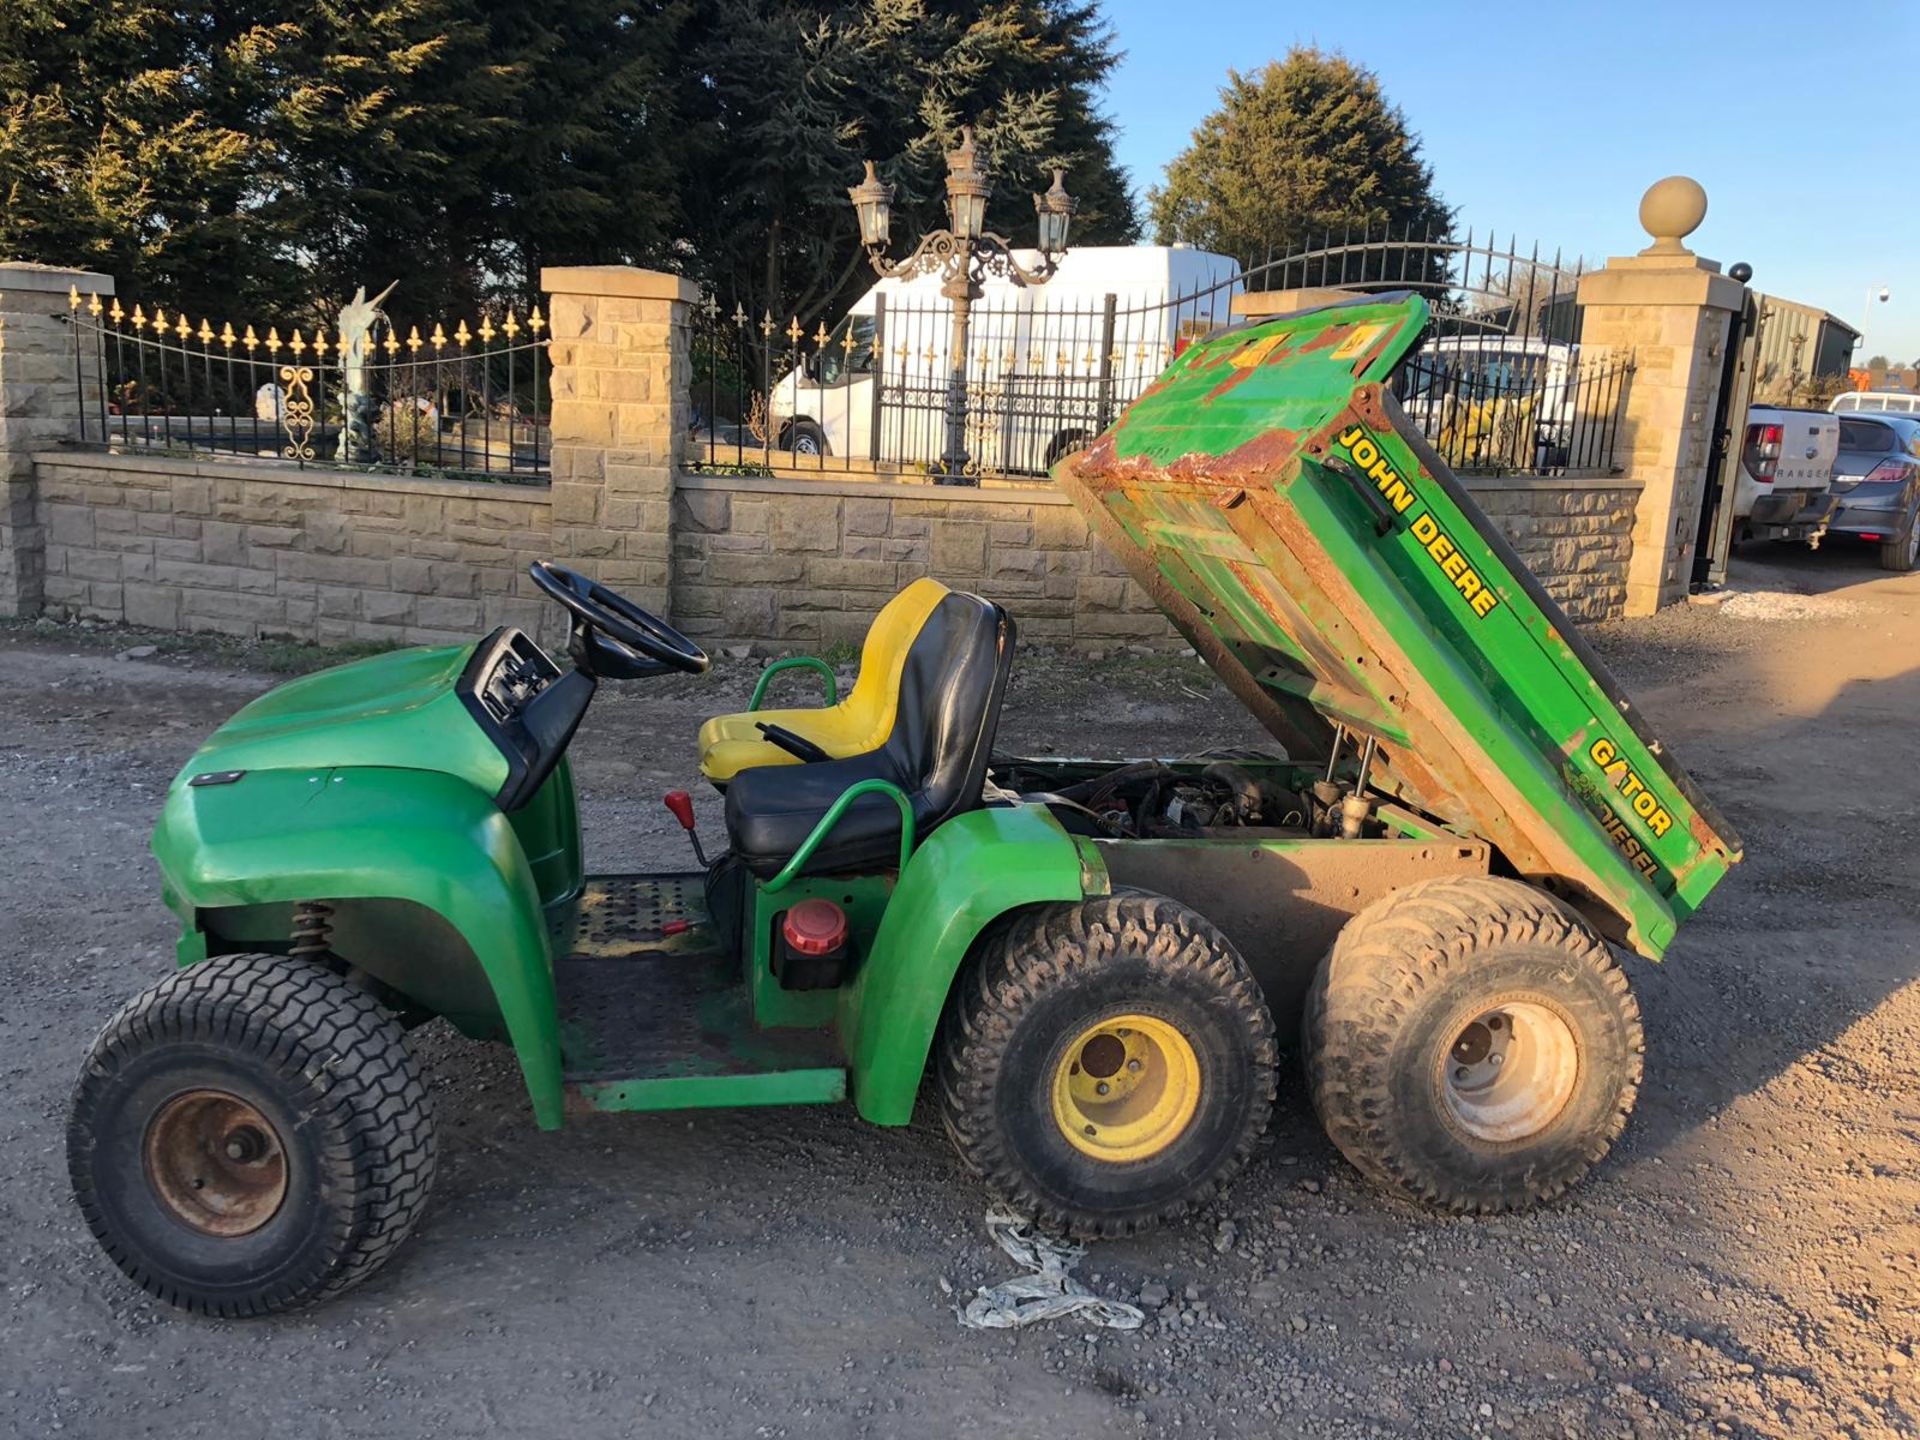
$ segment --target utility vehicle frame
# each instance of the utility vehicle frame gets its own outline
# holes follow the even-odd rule
[[[1281,749],[1158,760],[1019,758],[992,749],[1016,638],[1014,617],[990,601],[919,580],[875,623],[853,694],[787,710],[718,717],[700,732],[701,766],[725,791],[727,848],[679,874],[588,875],[567,747],[600,683],[707,669],[706,655],[667,623],[586,576],[543,562],[531,574],[571,621],[563,660],[511,628],[469,645],[395,652],[288,683],[246,706],[202,745],[170,788],[154,840],[181,965],[109,1020],[83,1067],[68,1124],[71,1179],[85,1218],[113,1261],[153,1294],[203,1313],[264,1314],[339,1293],[383,1265],[423,1212],[435,1164],[434,1113],[405,1032],[431,1017],[513,1048],[538,1126],[585,1112],[850,1101],[868,1122],[906,1124],[926,1081],[960,1156],[987,1184],[1050,1227],[1098,1237],[1181,1217],[1229,1182],[1268,1121],[1283,1037],[1297,1037],[1312,1101],[1341,1151],[1383,1186],[1451,1210],[1505,1210],[1557,1196],[1602,1157],[1626,1121],[1642,1074],[1640,1017],[1609,940],[1656,958],[1734,860],[1740,845],[1391,399],[1385,382],[1425,329],[1424,302],[1401,294],[1340,304],[1226,332],[1193,347],[1057,480]],[[691,804],[666,797],[691,833]]]

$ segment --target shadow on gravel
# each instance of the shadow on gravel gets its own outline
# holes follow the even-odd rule
[[[1642,1154],[1661,1152],[1739,1099],[1831,1048],[1853,1025],[1920,976],[1920,859],[1920,774],[1913,725],[1920,722],[1920,667],[1887,679],[1848,681],[1814,717],[1779,716],[1757,703],[1744,724],[1737,715],[1717,715],[1710,746],[1695,738],[1678,748],[1745,842],[1745,858],[1687,926],[1665,964],[1634,964],[1633,978],[1648,1028],[1648,1073],[1630,1147]]]
[[[1731,588],[1742,590],[1769,588],[1804,594],[1824,594],[1886,578],[1890,573],[1879,564],[1877,545],[1842,536],[1831,536],[1815,552],[1802,544],[1749,541],[1735,549],[1729,568]]]

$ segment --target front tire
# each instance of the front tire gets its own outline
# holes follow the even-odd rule
[[[385,1264],[413,1227],[428,1199],[435,1166],[434,1110],[397,1020],[365,991],[323,967],[284,956],[238,955],[213,958],[161,980],[123,1007],[96,1039],[73,1097],[67,1135],[69,1169],[75,1197],[91,1231],[115,1264],[150,1294],[192,1312],[233,1318],[287,1310],[343,1292]]]
[[[784,436],[785,448],[795,455],[811,458],[821,458],[830,454],[830,448],[824,431],[816,422],[801,420],[790,423]]]
[[[1314,1105],[1333,1143],[1370,1179],[1417,1201],[1460,1213],[1516,1210],[1561,1195],[1606,1155],[1632,1111],[1642,1074],[1644,1039],[1637,1003],[1604,941],[1545,894],[1517,881],[1487,877],[1447,877],[1408,885],[1349,921],[1317,972],[1303,1017],[1303,1052]]]
[[[1245,962],[1207,919],[1172,900],[1135,891],[1075,904],[1045,906],[1016,915],[993,938],[960,984],[943,1026],[937,1061],[943,1121],[963,1160],[1007,1200],[1047,1228],[1085,1237],[1123,1236],[1185,1215],[1220,1190],[1243,1165],[1269,1115],[1275,1088],[1276,1046],[1271,1018]]]

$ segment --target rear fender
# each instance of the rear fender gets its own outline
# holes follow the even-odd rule
[[[984,929],[996,918],[1018,908],[1043,902],[1073,902],[1106,889],[1104,869],[1091,851],[1085,859],[1073,840],[1042,807],[1019,805],[970,811],[941,825],[914,854],[901,875],[867,958],[840,1001],[839,1028],[849,1055],[853,1098],[862,1117],[875,1124],[904,1125],[909,1121],[939,1021],[955,977]]]
[[[182,920],[181,962],[191,963],[208,953],[201,912],[242,907],[270,907],[308,900],[376,900],[409,902],[437,914],[458,934],[477,964],[462,995],[444,996],[439,1003],[467,1022],[495,1013],[522,1066],[536,1120],[542,1128],[558,1128],[562,1113],[561,1063],[550,947],[536,878],[512,824],[488,797],[456,777],[437,772],[380,768],[250,772],[234,783],[196,787],[178,783],[169,796],[152,844],[162,870],[168,904]],[[406,991],[403,959],[380,977]]]

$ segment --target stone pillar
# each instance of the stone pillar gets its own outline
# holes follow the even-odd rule
[[[100,379],[98,353],[83,343],[76,371],[75,332],[68,322],[70,292],[77,288],[82,296],[113,296],[113,278],[91,272],[13,262],[0,262],[0,616],[37,616],[43,605],[44,535],[37,510],[32,457],[34,450],[78,438],[82,406],[98,407]]]
[[[670,614],[671,518],[674,478],[692,425],[690,315],[699,287],[682,277],[618,265],[543,268],[541,286],[550,296],[552,380],[552,537],[555,556],[628,593],[636,602],[662,616]]]
[[[1618,257],[1582,279],[1577,296],[1584,311],[1580,346],[1588,355],[1603,348],[1636,359],[1621,424],[1620,449],[1631,477],[1643,483],[1634,526],[1625,605],[1627,616],[1647,615],[1687,597],[1711,453],[1716,404],[1731,318],[1743,305],[1745,287],[1682,243],[1704,218],[1708,199],[1699,184],[1685,177],[1670,177],[1651,186],[1641,203],[1640,220],[1655,242],[1635,256]]]

